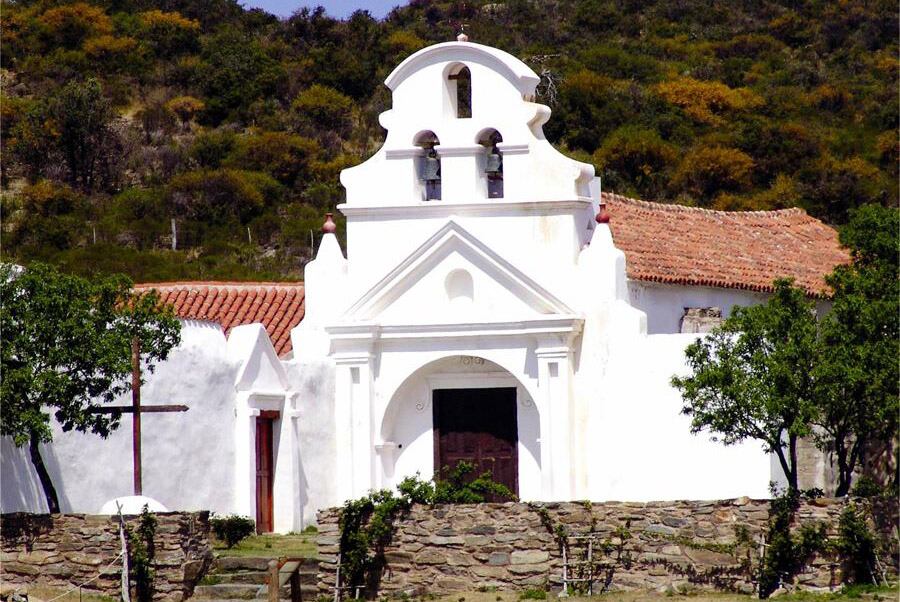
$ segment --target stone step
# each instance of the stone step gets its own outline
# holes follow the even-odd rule
[[[219,572],[248,571],[266,571],[271,558],[267,557],[220,557],[216,559],[211,571]],[[305,558],[301,565],[301,573],[318,573],[319,561],[314,558]]]
[[[261,586],[254,584],[221,583],[213,585],[198,585],[194,591],[194,597],[206,599],[253,599],[258,596]]]
[[[194,596],[190,599],[205,602],[232,602],[235,600],[254,600],[259,602],[267,600],[266,592],[255,597],[251,598],[236,598],[224,596],[220,597],[212,597],[207,593],[202,594],[196,590],[200,587],[210,587],[208,586],[199,586],[195,589]],[[304,601],[311,601],[316,600],[319,594],[318,588],[314,586],[301,586],[301,599]],[[288,591],[282,590],[280,593],[280,602],[292,602]]]
[[[263,585],[267,583],[268,575],[267,571],[223,571],[217,570],[208,574],[220,583],[231,583],[252,584]]]
[[[268,582],[268,572],[264,571],[231,571],[227,572],[217,571],[212,571],[207,574],[215,583],[248,584],[266,585]],[[318,577],[317,573],[300,571],[300,583],[303,585],[315,585],[318,581]]]
[[[265,571],[271,558],[263,557],[220,557],[216,559],[213,570],[217,572],[240,571]]]

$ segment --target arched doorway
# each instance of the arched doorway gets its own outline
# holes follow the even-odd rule
[[[452,355],[426,364],[408,376],[392,395],[383,415],[380,432],[382,444],[378,446],[381,457],[381,486],[389,487],[412,475],[428,478],[445,467],[452,469],[461,460],[476,466],[475,474],[490,472],[496,481],[504,484],[523,499],[541,499],[540,416],[531,393],[518,377],[499,365],[483,357],[464,355]]]

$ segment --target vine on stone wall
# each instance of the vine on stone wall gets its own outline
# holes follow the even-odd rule
[[[839,536],[835,546],[841,558],[843,582],[852,585],[876,584],[884,580],[880,570],[877,554],[877,542],[875,537],[869,529],[864,513],[853,503],[849,503],[842,512],[839,521]]]
[[[758,585],[759,597],[763,599],[767,598],[780,587],[791,582],[794,577],[801,572],[814,554],[827,552],[831,549],[824,525],[816,523],[802,525],[798,532],[791,528],[802,497],[812,498],[821,496],[821,490],[812,490],[803,493],[792,488],[783,493],[773,490],[773,497],[770,503],[769,529],[767,536],[767,546],[761,562]]]
[[[138,602],[153,602],[155,570],[152,568],[155,557],[155,547],[154,540],[157,524],[157,519],[149,510],[147,505],[143,506],[137,529],[127,528],[128,549],[130,576],[135,589],[135,596]]]
[[[346,502],[341,511],[339,522],[342,584],[356,597],[360,594],[375,595],[385,566],[384,550],[392,539],[395,520],[417,503],[426,505],[478,503],[490,500],[516,500],[515,494],[504,485],[494,482],[489,471],[474,477],[475,465],[469,462],[460,462],[453,468],[445,467],[430,481],[423,480],[417,476],[405,478],[398,486],[396,493],[390,490],[375,491],[364,497]]]
[[[593,536],[597,531],[597,519],[593,511],[593,504],[589,501],[581,502],[589,516],[589,529],[584,533],[575,535],[570,534],[566,526],[555,521],[545,506],[537,503],[527,504],[538,516],[543,526],[553,537],[560,549],[560,554],[564,551],[572,567],[568,576],[573,582],[568,584],[568,593],[583,595],[593,590],[593,585],[599,582],[601,585],[599,593],[607,592],[611,585],[617,568],[621,566],[627,570],[631,566],[632,556],[626,545],[632,537],[629,520],[615,529],[612,535],[601,540],[596,540],[589,560],[586,546],[576,547],[572,545],[571,538],[577,536]]]

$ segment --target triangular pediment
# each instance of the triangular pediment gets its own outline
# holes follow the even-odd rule
[[[363,320],[390,323],[440,323],[466,321],[504,321],[552,315],[572,315],[573,311],[538,283],[479,240],[455,221],[450,220],[354,303],[343,316],[345,320]]]

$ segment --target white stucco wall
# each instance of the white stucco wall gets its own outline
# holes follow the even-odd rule
[[[668,384],[672,375],[686,373],[683,349],[700,335],[674,334],[640,337],[617,344],[611,356],[601,395],[596,399],[590,415],[589,462],[591,466],[591,499],[640,501],[686,499],[714,499],[745,496],[767,498],[771,463],[758,442],[751,441],[728,447],[710,440],[709,434],[690,435],[690,418],[680,414],[683,404],[679,393]]]
[[[294,459],[295,466],[296,490],[289,494],[296,506],[295,513],[297,523],[295,531],[316,523],[316,512],[333,504],[336,497],[335,475],[337,467],[336,460],[337,456],[334,415],[334,364],[328,360],[304,362],[286,362],[285,367],[292,388],[296,393],[296,406],[299,416],[294,425],[297,447]]]
[[[142,404],[186,404],[190,409],[185,413],[144,414],[142,420],[143,492],[170,509],[233,511],[233,464],[234,382],[237,366],[226,358],[224,334],[219,326],[201,322],[186,321],[182,330],[182,342],[148,379],[142,391]],[[127,414],[122,417],[120,428],[104,440],[94,434],[66,433],[54,427],[54,442],[42,448],[42,455],[56,487],[62,512],[97,512],[106,500],[132,493],[132,440],[131,417]],[[42,490],[28,458],[27,447],[16,451],[9,440],[3,439],[0,472],[3,511],[47,511]],[[131,405],[129,395],[118,401],[117,405]]]
[[[696,286],[670,285],[628,280],[629,301],[634,307],[647,314],[647,334],[671,334],[680,332],[681,321],[685,308],[696,308],[717,307],[721,309],[723,318],[727,318],[734,306],[748,306],[764,303],[770,295],[750,291]]]

